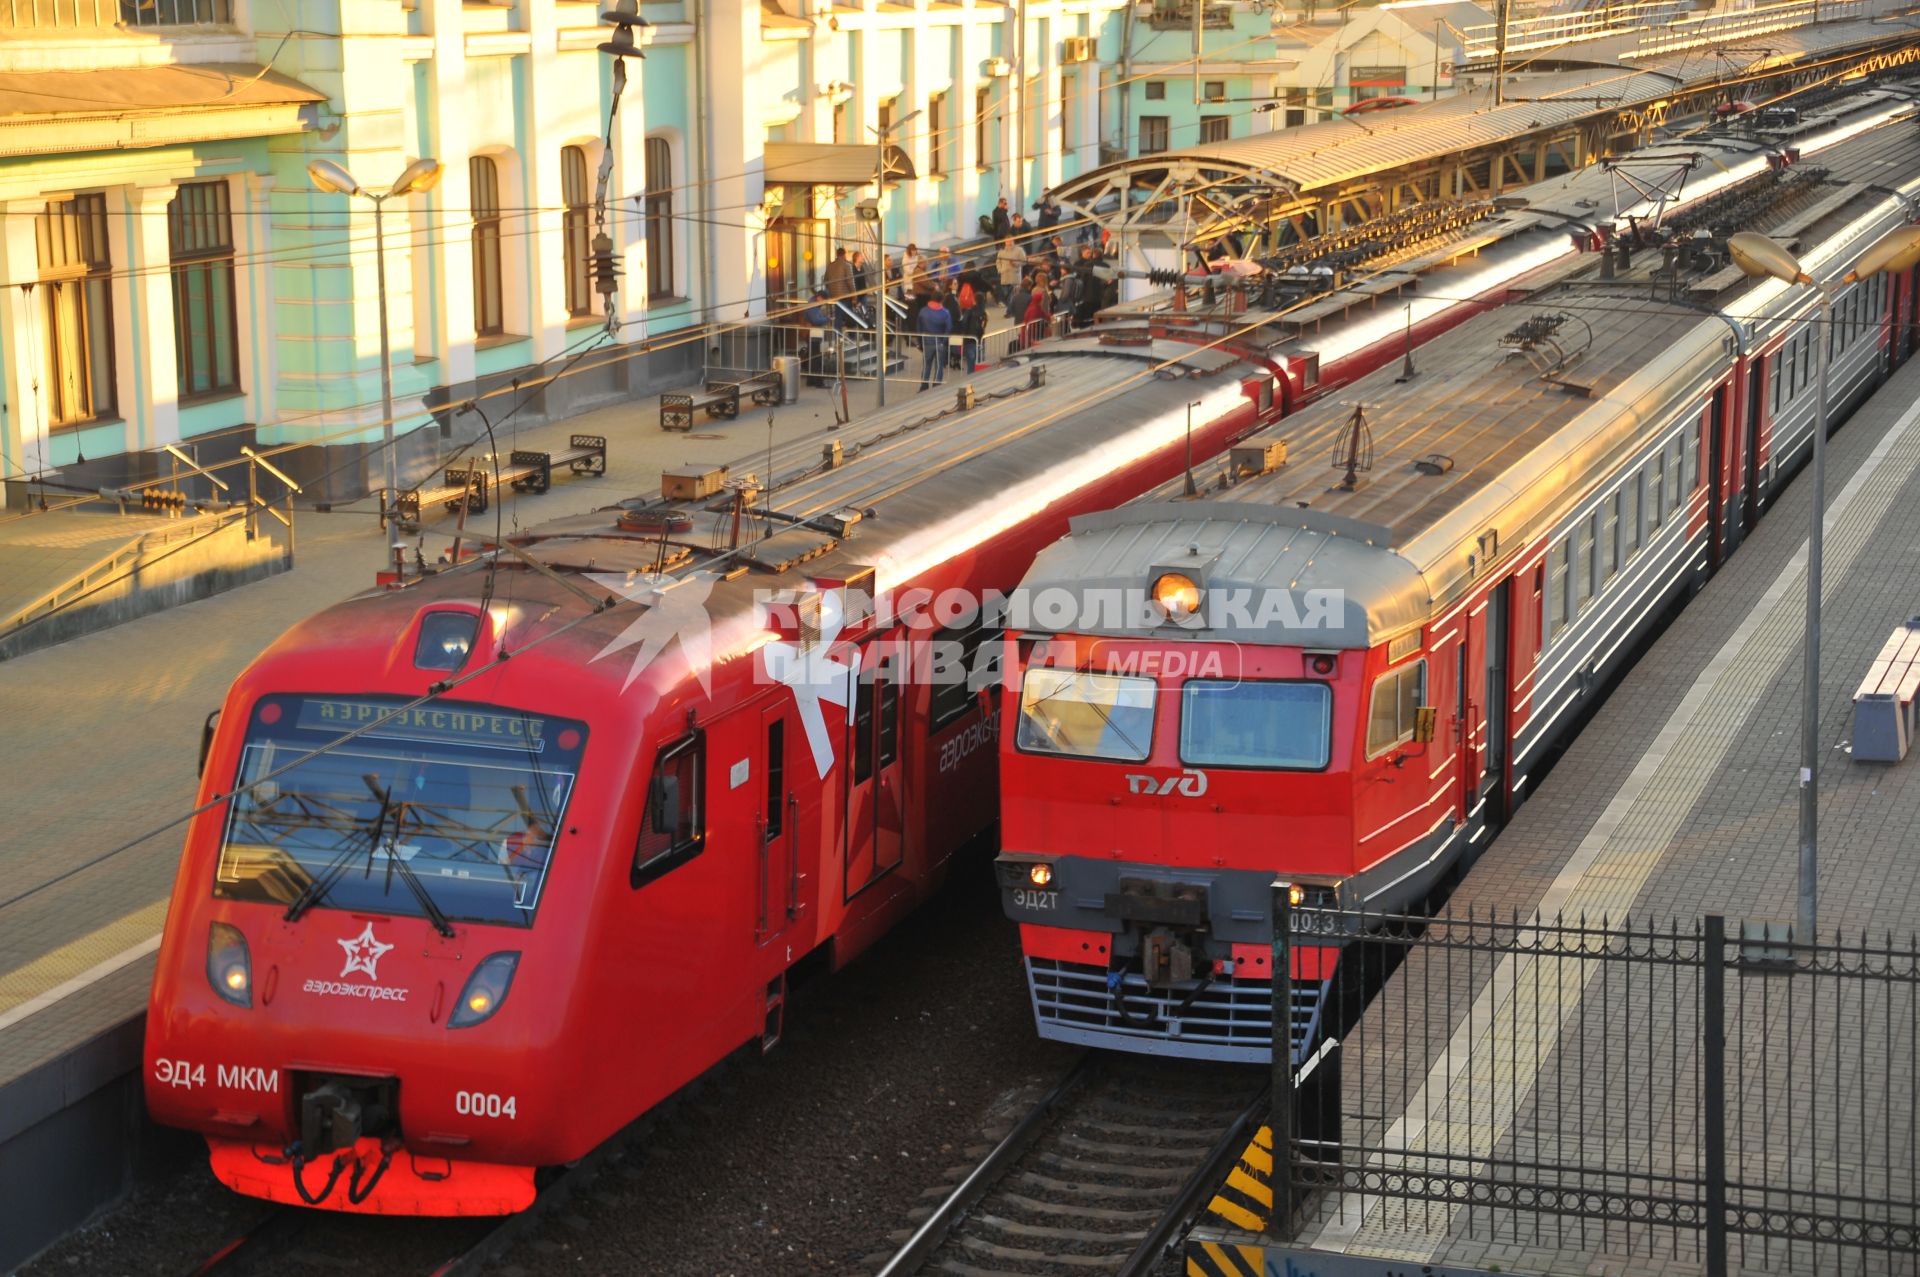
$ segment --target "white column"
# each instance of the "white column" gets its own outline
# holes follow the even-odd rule
[[[764,198],[764,129],[759,118],[760,97],[751,78],[743,85],[741,75],[760,65],[759,4],[740,0],[724,0],[706,7],[702,31],[712,74],[706,103],[695,104],[707,116],[708,155],[690,157],[689,174],[710,173],[711,226],[692,230],[711,236],[714,288],[711,304],[717,318],[732,320],[764,313],[766,285],[763,242],[757,210]]]
[[[235,185],[235,213],[236,251],[242,261],[235,270],[236,314],[242,381],[247,397],[247,419],[264,425],[277,417],[277,344],[272,335],[275,329],[275,293],[273,276],[271,201],[276,179],[266,174],[246,174]]]
[[[117,347],[120,352],[138,352],[125,376],[120,411],[129,424],[126,446],[132,452],[179,441],[179,394],[167,210],[174,195],[173,185],[128,189],[126,196],[134,258],[127,265],[129,311],[114,327],[133,339]]]
[[[472,148],[467,114],[482,105],[469,102],[464,49],[464,16],[461,0],[419,0],[423,7],[431,7],[434,54],[428,73],[427,109],[435,156],[446,166],[442,183],[424,199],[413,197],[408,203],[425,208],[428,224],[435,228],[425,248],[440,295],[435,299],[441,319],[433,354],[442,363],[441,383],[457,386],[474,377],[474,315],[472,286],[471,213],[462,211],[472,209],[468,164]]]
[[[48,464],[45,401],[38,388],[44,370],[43,332],[39,317],[44,298],[35,283],[38,273],[35,218],[45,207],[44,200],[12,201],[0,207],[0,351],[4,351],[4,383],[0,388],[5,400],[5,438],[0,440],[0,461],[7,476],[37,473]],[[4,488],[0,486],[0,504],[4,504]]]
[[[627,62],[628,82],[615,117],[612,137],[615,165],[609,180],[608,231],[622,260],[623,271],[616,300],[622,325],[633,325],[635,330],[622,334],[628,340],[645,340],[649,335],[646,325],[648,265],[646,247],[644,194],[646,189],[645,150],[647,127],[643,81],[648,65],[644,60],[632,59]],[[694,205],[689,193],[676,193],[680,211],[690,211]],[[692,221],[683,219],[677,226],[693,233],[704,233]],[[691,294],[691,286],[682,284],[682,290]],[[588,175],[597,184],[597,172]]]

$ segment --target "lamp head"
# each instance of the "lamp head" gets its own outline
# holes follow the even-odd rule
[[[388,192],[389,196],[399,196],[430,191],[438,184],[444,173],[443,165],[436,159],[424,157],[412,162],[403,170]]]
[[[1809,283],[1813,282],[1792,254],[1777,242],[1756,232],[1744,231],[1732,235],[1728,241],[1729,253],[1735,265],[1749,277],[1770,277],[1789,283]]]
[[[324,192],[351,195],[361,194],[362,188],[355,178],[337,163],[326,159],[315,159],[306,167],[309,177],[314,186]]]
[[[1902,225],[1889,232],[1867,248],[1844,278],[1844,282],[1851,283],[1860,279],[1883,273],[1898,273],[1909,269],[1920,262],[1920,225]]]

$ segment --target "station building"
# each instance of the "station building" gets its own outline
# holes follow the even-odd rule
[[[879,233],[889,251],[967,241],[1001,195],[1029,217],[1041,191],[1120,157],[1280,128],[1274,5],[1243,0],[856,0],[652,0],[618,111],[597,0],[0,0],[0,297],[0,465],[7,504],[168,474],[171,444],[205,465],[231,459],[240,448],[312,443],[282,460],[321,499],[345,499],[377,483],[382,432],[379,263],[373,200],[317,190],[306,166],[329,158],[374,193],[423,156],[444,166],[433,190],[387,199],[381,216],[396,428],[405,480],[480,423],[440,409],[481,390],[538,380],[590,346],[564,379],[531,391],[521,421],[548,419],[673,385],[702,364],[707,326],[761,317],[816,285],[837,243],[870,244],[876,228],[854,216],[879,164],[874,129],[898,123]],[[624,272],[611,331],[588,270],[599,168],[610,149],[608,227]],[[494,418],[520,397],[489,400]]]

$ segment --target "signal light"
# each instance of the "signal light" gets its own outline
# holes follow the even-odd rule
[[[1310,665],[1313,673],[1323,676],[1331,676],[1336,668],[1336,661],[1333,656],[1326,654],[1315,654],[1311,659]]]

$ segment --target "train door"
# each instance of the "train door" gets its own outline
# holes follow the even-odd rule
[[[849,732],[848,798],[845,807],[845,893],[848,900],[900,864],[903,854],[903,790],[901,780],[901,676],[893,661],[883,654],[905,646],[896,642],[897,634],[866,644]]]
[[[1509,737],[1510,639],[1511,610],[1510,601],[1512,581],[1502,580],[1489,595],[1487,603],[1471,629],[1480,638],[1476,673],[1481,689],[1484,724],[1478,757],[1476,806],[1483,802],[1486,807],[1483,818],[1488,827],[1503,826],[1508,814],[1508,788],[1506,782]]]
[[[791,785],[788,764],[792,714],[784,698],[779,698],[762,710],[755,763],[749,776],[757,801],[756,829],[760,878],[756,916],[756,941],[764,945],[783,932],[799,912],[799,802]]]
[[[1737,457],[1739,439],[1728,428],[1728,403],[1730,395],[1730,383],[1724,382],[1714,388],[1705,411],[1705,432],[1708,442],[1707,473],[1709,477],[1712,550],[1711,564],[1716,569],[1740,542],[1742,513],[1731,479]]]

